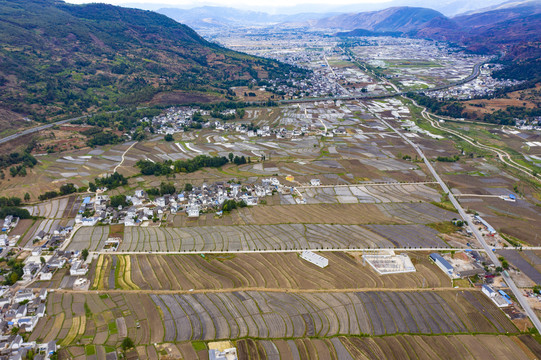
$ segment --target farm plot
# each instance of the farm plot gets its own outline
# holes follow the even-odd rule
[[[322,269],[302,259],[295,253],[214,254],[203,257],[199,255],[118,255],[118,269],[116,273],[116,288],[125,289],[168,290],[253,288],[280,289],[332,289],[421,288],[425,286],[430,288],[450,286],[448,277],[429,261],[427,254],[411,254],[417,270],[416,272],[381,276],[374,271],[371,266],[362,264],[351,255],[339,252],[326,252],[322,254],[329,260],[329,266]],[[95,266],[95,277],[92,283],[95,288],[100,290],[107,289],[108,265],[111,261],[111,255],[101,255]]]
[[[59,199],[54,199],[43,202],[36,205],[29,206],[25,207],[29,212],[33,216],[38,216],[50,219],[59,219],[63,218],[64,211],[67,209],[69,200],[68,198],[63,198]]]
[[[101,250],[103,247],[108,237],[109,233],[109,226],[95,226],[93,227],[81,227],[73,236],[68,248],[72,251],[82,250],[86,248],[91,251]]]
[[[498,250],[497,253],[504,257],[520,270],[522,272],[528,276],[532,281],[539,285],[541,284],[541,273],[535,268],[523,257],[515,250]]]
[[[176,215],[172,221],[172,225],[176,227],[220,225],[250,225],[293,224],[320,224],[324,223],[343,224],[347,225],[350,224],[395,223],[400,220],[384,214],[375,204],[322,204],[301,205],[263,205],[252,207],[240,208],[230,214],[219,218],[212,214],[202,214],[199,218],[194,220],[186,217],[185,215]]]
[[[455,218],[457,218],[457,214],[453,212],[440,208],[432,204],[424,202],[419,203],[393,203],[377,204],[376,206],[386,215],[393,218],[398,218],[406,222],[411,223],[423,224],[436,223],[446,221],[450,221]]]
[[[330,248],[342,249],[347,248],[358,248],[393,247],[391,242],[361,226],[355,225],[301,224],[281,224],[279,225],[223,226],[194,227],[182,228],[148,228],[134,227],[125,229],[124,240],[120,246],[119,251],[192,251],[196,252],[215,251],[239,251],[289,249],[307,249]],[[78,238],[70,244],[69,249],[79,249],[91,245],[90,249],[96,249],[99,240],[93,239],[89,245],[88,239]]]
[[[529,359],[533,351],[524,340],[516,336],[492,335],[478,335],[420,336],[401,335],[389,337],[374,338],[362,337],[349,337],[341,336],[328,339],[300,338],[294,341],[274,340],[261,340],[243,339],[236,342],[239,359],[295,359],[304,358],[310,352],[310,358],[350,360],[357,359],[421,359],[430,358],[434,359],[497,358]],[[299,356],[304,353],[304,357]],[[527,335],[532,340],[531,336]]]
[[[519,332],[503,314],[499,317],[491,316],[483,317],[482,312],[502,312],[486,301],[480,309],[477,297],[466,291],[458,293],[457,298],[465,299],[465,305],[461,313],[455,312],[444,298],[437,293],[424,291],[414,292],[406,292],[306,293],[291,293],[239,291],[231,293],[221,293],[178,295],[150,295],[163,314],[166,325],[165,338],[178,341],[224,339],[232,339],[245,336],[264,338],[298,337],[307,336],[325,337],[343,334],[353,335],[357,334],[386,335],[401,333],[432,334],[473,332],[474,328],[463,323],[460,319],[473,313],[480,315],[478,321],[488,328],[490,333]]]
[[[440,197],[437,191],[423,184],[398,184],[361,185],[310,187],[299,187],[298,189],[307,204],[330,203],[378,203],[432,201],[437,201]]]
[[[423,225],[416,224],[412,225],[367,225],[366,227],[372,231],[382,236],[392,242],[394,246],[407,248],[408,247],[420,248],[429,247],[447,247],[448,245],[442,240],[438,236],[439,233],[435,230]]]
[[[41,230],[45,231],[46,233],[54,231],[61,223],[63,221],[59,219],[43,219],[45,220],[38,221],[29,229],[25,236],[20,243],[23,247],[29,244],[32,239],[33,241]]]
[[[519,332],[506,316],[478,291],[432,291],[384,292],[380,291],[315,293],[307,292],[295,293],[246,291],[178,294],[151,294],[122,292],[78,293],[61,291],[50,294],[47,305],[47,315],[39,321],[29,340],[42,342],[55,339],[65,346],[91,343],[97,345],[118,346],[120,341],[119,332],[125,333],[139,345],[147,345],[155,343],[252,337],[263,339],[317,337],[370,334],[375,335],[392,335],[402,330],[414,334],[428,334],[485,332],[491,334],[506,333],[513,334]],[[457,299],[460,305],[453,304]]]

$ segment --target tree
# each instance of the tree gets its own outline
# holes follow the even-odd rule
[[[228,154],[229,162],[233,162],[234,156],[234,154],[232,153],[230,153]]]
[[[44,257],[40,257],[40,263],[43,265],[45,265],[46,261]]]
[[[164,136],[164,140],[168,142],[170,142],[174,141],[174,139],[172,135],[171,134],[167,134]]]
[[[162,182],[160,185],[160,195],[170,194],[174,194],[176,191],[175,187],[174,185],[170,183],[166,183]]]
[[[186,183],[184,189],[184,191],[189,192],[193,190],[193,188],[192,184],[188,183]]]
[[[24,199],[27,203],[30,199],[30,195],[27,191],[24,196]]]
[[[132,339],[128,337],[124,338],[121,344],[121,348],[125,351],[129,349],[134,347],[134,343]]]
[[[87,250],[86,248],[82,250],[81,255],[84,261],[86,261],[87,258],[89,254],[88,248]]]
[[[118,208],[118,206],[126,207],[128,205],[127,203],[126,196],[124,195],[112,195],[110,199],[110,205],[115,208]]]

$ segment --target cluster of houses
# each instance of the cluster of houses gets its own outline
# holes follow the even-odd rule
[[[28,281],[38,278],[42,281],[51,280],[55,271],[62,268],[67,264],[70,268],[70,276],[84,276],[88,271],[88,266],[81,258],[81,251],[74,251],[76,252],[69,251],[57,250],[53,252],[48,251],[44,252],[41,247],[35,247],[32,251],[31,255],[25,259],[23,270],[23,280]]]
[[[491,77],[492,70],[486,65],[484,65],[478,78],[472,81],[462,85],[428,93],[426,94],[431,97],[435,97],[441,99],[447,99],[452,98],[465,100],[490,95],[494,93],[496,89],[515,86],[523,82],[522,81],[503,79],[496,79]]]
[[[21,334],[32,332],[41,317],[45,316],[47,289],[42,289],[37,292],[31,289],[25,289],[14,291],[9,287],[5,286],[0,288],[0,358],[5,359],[14,360],[25,359],[29,350],[35,353],[34,359],[49,359],[52,354],[56,352],[56,342],[52,341],[47,343],[26,342]]]
[[[12,215],[7,215],[9,216],[6,216],[2,225],[2,232],[9,232],[9,230],[16,227],[19,221],[19,218]]]
[[[541,130],[541,116],[537,116],[530,119],[515,119],[515,127],[519,130]]]
[[[226,200],[242,201],[248,206],[254,206],[258,204],[260,198],[271,195],[283,188],[279,180],[275,178],[262,179],[261,184],[241,184],[230,182],[217,182],[210,184],[204,184],[199,187],[194,187],[189,191],[184,191],[177,194],[168,194],[152,199],[142,190],[136,190],[134,194],[126,197],[129,206],[114,208],[109,204],[109,197],[105,195],[97,195],[93,198],[87,197],[83,201],[81,210],[75,219],[75,223],[84,226],[95,226],[98,222],[107,223],[123,223],[127,226],[136,226],[146,221],[161,219],[166,211],[173,214],[184,212],[190,217],[198,217],[201,212],[219,211]],[[81,212],[92,211],[94,216],[87,218]]]

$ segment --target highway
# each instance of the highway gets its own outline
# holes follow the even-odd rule
[[[423,160],[425,164],[444,192],[444,193],[448,195],[450,201],[457,210],[462,218],[466,223],[469,223],[469,218],[460,204],[445,183],[438,174],[430,162],[425,156],[419,146],[414,143],[408,138],[380,117],[377,113],[373,113],[379,120],[402,138],[406,142],[412,146]],[[541,333],[541,322],[537,316],[530,307],[523,295],[507,272],[503,272],[503,277],[509,288],[513,293],[517,300],[531,320],[536,329]],[[490,246],[486,242],[482,235],[476,226],[469,226],[473,234],[496,267],[502,266],[500,262]]]
[[[61,125],[69,122],[87,118],[94,115],[84,115],[82,116],[76,117],[55,122],[31,128],[11,135],[0,139],[0,144],[5,143],[25,135],[30,134],[44,130],[52,127],[57,125]],[[103,112],[106,114],[117,113],[125,110],[116,110],[112,111]],[[142,109],[146,107],[141,107],[136,109]]]
[[[5,143],[12,140],[25,135],[30,134],[50,128],[56,125],[59,125],[64,124],[71,121],[82,119],[88,117],[88,115],[77,117],[75,118],[67,119],[35,127],[28,129],[25,130],[0,139],[0,144]]]

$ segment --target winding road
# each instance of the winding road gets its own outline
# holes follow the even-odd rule
[[[412,99],[410,99],[414,105],[422,108],[423,109],[421,113],[424,119],[426,119],[431,125],[433,127],[442,131],[447,132],[465,141],[471,145],[478,148],[489,151],[494,152],[503,163],[533,178],[538,179],[538,175],[534,175],[530,169],[514,161],[509,153],[501,149],[493,147],[483,144],[472,138],[466,135],[461,134],[457,131],[446,128],[442,126],[437,120],[432,118],[432,114],[429,113],[426,108],[419,105]]]
[[[469,217],[448,187],[438,174],[430,162],[426,157],[419,146],[413,142],[403,134],[393,127],[386,121],[380,117],[378,113],[373,113],[379,120],[402,138],[403,140],[414,148],[442,189],[458,212],[462,219],[467,223],[469,223]],[[523,295],[507,272],[503,271],[503,277],[509,288],[530,319],[537,330],[541,333],[541,322],[529,305]],[[489,246],[476,226],[470,226],[471,231],[490,259],[496,267],[500,267],[501,263],[498,258]]]

